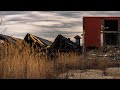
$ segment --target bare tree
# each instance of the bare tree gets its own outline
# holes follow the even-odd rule
[[[5,29],[0,32],[2,34],[4,34],[6,32],[7,28],[7,26]],[[3,20],[1,18],[0,23],[1,26],[3,21]]]
[[[1,18],[0,25],[1,25],[3,21]]]
[[[7,27],[2,31],[0,33],[3,34],[6,32],[7,28]]]

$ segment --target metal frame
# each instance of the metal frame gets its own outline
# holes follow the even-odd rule
[[[105,33],[116,33],[116,34],[120,34],[120,30],[119,30],[119,20],[117,20],[118,21],[118,30],[117,31],[105,31],[105,27],[103,29],[101,29],[101,34],[103,34],[103,47],[107,46],[105,42],[105,35],[104,35]],[[104,19],[102,20],[102,24],[104,26],[105,22],[103,21],[107,19]],[[119,46],[119,43],[120,41],[118,41],[118,44],[113,46]],[[119,39],[118,40],[119,40]]]

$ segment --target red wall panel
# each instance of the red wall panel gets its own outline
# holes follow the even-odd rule
[[[84,31],[84,43],[85,47],[93,46],[100,47],[100,34],[101,26],[101,22],[100,18],[96,18],[92,17],[94,18],[85,18],[83,19]]]

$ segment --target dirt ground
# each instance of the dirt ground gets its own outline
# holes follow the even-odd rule
[[[81,70],[70,70],[66,73],[61,74],[57,77],[60,79],[120,79],[120,67],[115,67],[117,68],[108,68],[104,70],[99,70],[95,69],[97,70],[93,69]]]

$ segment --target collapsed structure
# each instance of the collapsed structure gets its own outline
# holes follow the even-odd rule
[[[74,43],[74,42],[69,39],[71,38],[67,38],[61,35],[58,35],[55,40],[50,47],[50,51],[54,51],[52,52],[60,50],[59,51],[69,52],[72,51],[77,51],[77,52],[81,51],[82,46],[81,48],[80,44],[80,39],[81,39],[78,35],[74,38],[76,38],[76,43]]]
[[[9,36],[1,34],[0,35],[0,43],[2,44],[6,43],[17,44],[21,43],[23,41],[21,39]]]
[[[82,38],[77,35],[78,36],[74,37],[76,40],[76,42],[71,41],[70,38],[67,38],[61,35],[58,35],[54,41],[52,44],[52,42],[42,38],[36,36],[31,34],[27,33],[24,39],[26,42],[30,44],[30,46],[38,49],[38,48],[42,50],[43,48],[43,50],[46,49],[50,51],[51,52],[53,52],[58,51],[58,50],[62,52],[63,50],[64,52],[77,51],[77,52],[81,51],[82,46],[81,48],[80,44],[80,39]]]
[[[31,34],[27,33],[24,39],[27,43],[29,43],[32,48],[33,45],[34,48],[47,49],[51,46],[52,42],[42,38],[36,36]]]

